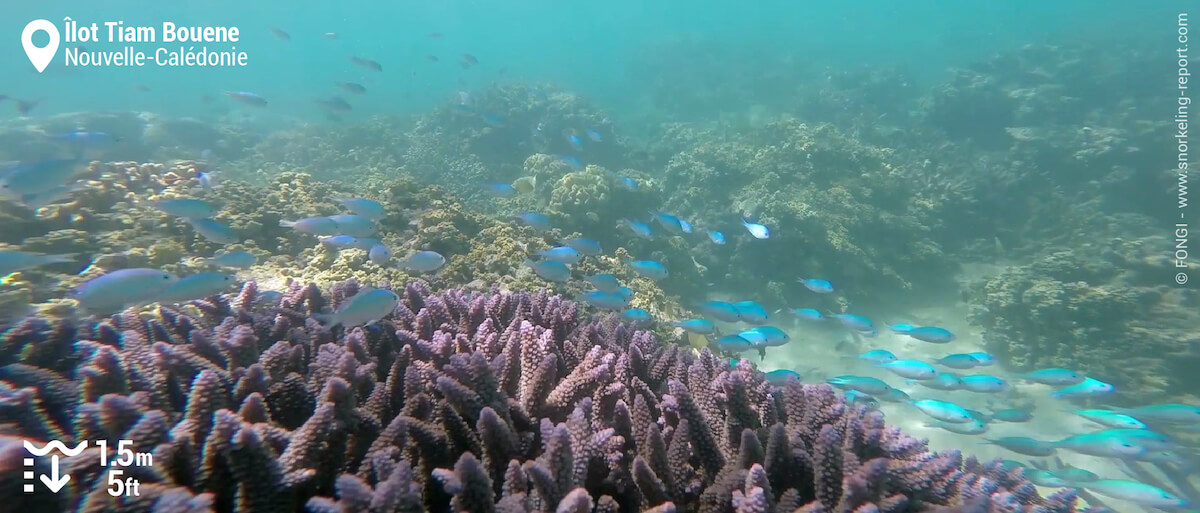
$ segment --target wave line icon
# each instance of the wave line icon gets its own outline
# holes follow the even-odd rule
[[[73,449],[68,449],[67,446],[60,441],[56,440],[51,441],[41,448],[38,448],[28,440],[24,440],[24,446],[27,451],[35,456],[41,457],[56,449],[66,456],[71,457],[77,456],[87,447],[88,443],[86,440],[81,442]]]

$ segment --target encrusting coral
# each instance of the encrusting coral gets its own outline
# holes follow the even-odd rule
[[[124,469],[143,483],[141,496],[112,498],[96,463],[96,446],[65,462],[72,475],[67,494],[19,494],[11,472],[0,483],[0,494],[33,511],[292,511],[334,512],[499,511],[620,512],[915,511],[1074,511],[1075,496],[1068,490],[1043,499],[1016,471],[961,458],[957,452],[930,454],[924,443],[885,426],[881,414],[845,404],[829,387],[791,383],[773,388],[746,361],[733,365],[707,351],[697,354],[610,318],[584,319],[575,303],[550,294],[450,291],[434,294],[417,282],[395,290],[403,297],[391,316],[374,325],[346,330],[321,327],[310,315],[336,307],[361,289],[354,281],[335,284],[326,295],[315,286],[294,285],[272,305],[250,281],[236,294],[193,302],[195,317],[165,306],[149,317],[131,311],[83,326],[31,317],[0,337],[0,468],[10,468],[23,453],[18,436],[38,440],[133,440],[133,450],[153,452],[154,466]]]

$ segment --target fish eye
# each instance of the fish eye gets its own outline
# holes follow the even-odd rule
[[[171,278],[170,275],[166,274],[165,274],[161,277],[165,280],[169,280]]]

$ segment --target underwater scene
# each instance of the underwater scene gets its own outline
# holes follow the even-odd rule
[[[1191,103],[1190,2],[803,2],[452,0],[437,2],[86,2],[53,0],[0,7],[0,475],[0,512],[187,512],[932,513],[1200,511],[1200,295],[1191,283],[1189,183]]]

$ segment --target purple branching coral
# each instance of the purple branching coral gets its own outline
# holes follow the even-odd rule
[[[1,337],[0,341],[0,498],[27,511],[412,512],[783,512],[1072,512],[1076,497],[1068,491],[1044,498],[1017,472],[963,458],[956,452],[931,454],[924,443],[885,425],[881,414],[846,405],[830,388],[793,382],[777,389],[745,362],[732,367],[714,354],[661,344],[650,334],[609,318],[585,319],[575,303],[549,294],[444,292],[435,295],[418,283],[407,284],[394,314],[374,326],[330,331],[311,320],[310,314],[334,307],[360,288],[350,281],[323,293],[314,286],[291,288],[276,304],[264,305],[251,282],[239,294],[192,303],[199,315],[163,306],[151,317],[129,312],[87,326],[56,326],[31,318]],[[24,454],[20,439],[79,441],[132,439],[135,451],[153,452],[154,467],[126,469],[142,483],[141,496],[112,498],[97,464],[96,446],[65,462],[72,475],[67,494],[21,494],[15,470]]]

